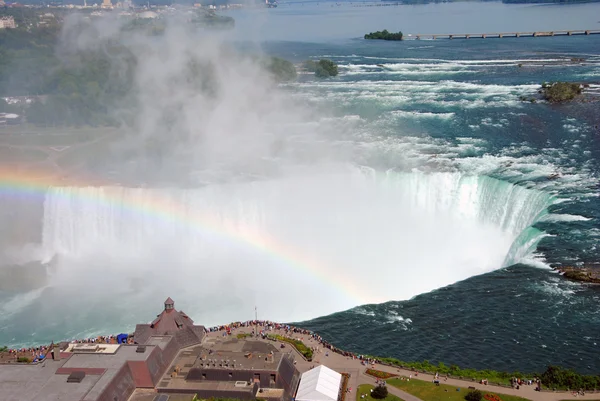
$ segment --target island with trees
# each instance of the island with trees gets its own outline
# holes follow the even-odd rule
[[[261,64],[271,75],[273,79],[279,82],[283,82],[290,81],[296,79],[297,75],[296,67],[289,61],[281,58],[275,57],[270,57],[262,60]]]
[[[550,84],[548,83],[542,83],[542,92],[544,99],[551,103],[560,103],[573,100],[581,94],[583,89],[581,84],[577,83],[563,82],[555,82]]]
[[[371,40],[380,40],[397,41],[401,41],[403,38],[403,33],[400,31],[396,33],[390,32],[386,29],[382,30],[384,31],[378,31],[369,33],[364,35],[364,39]]]
[[[0,113],[16,114],[23,121],[45,127],[68,126],[115,126],[136,114],[135,83],[137,56],[131,49],[121,43],[120,39],[131,35],[132,30],[140,35],[159,36],[164,34],[165,23],[161,18],[149,19],[138,18],[123,22],[115,36],[97,42],[97,48],[79,50],[74,47],[66,47],[58,57],[57,50],[63,28],[62,18],[54,19],[53,23],[40,26],[28,26],[21,15],[17,29],[0,29]],[[235,54],[230,61],[235,62],[250,56],[270,77],[274,82],[290,81],[296,78],[296,67],[289,61],[277,57]],[[211,72],[215,65],[199,65],[197,60],[190,58],[187,79],[203,90],[211,89]],[[72,37],[77,37],[82,32],[93,32],[96,28],[91,20],[83,20],[69,27]],[[2,98],[29,96],[30,102],[21,104],[9,104]],[[191,28],[198,26],[199,22],[193,19],[190,23]],[[222,24],[234,24],[225,16]],[[120,117],[119,122],[115,118],[117,113]],[[117,75],[110,71],[121,71]]]
[[[518,98],[524,102],[536,103],[541,100],[554,104],[559,104],[579,100],[583,102],[598,101],[599,97],[598,96],[590,95],[584,97],[584,89],[589,87],[589,84],[585,83],[563,82],[554,82],[552,83],[544,82],[536,95],[530,96],[523,95]]]
[[[333,77],[338,75],[338,67],[336,63],[331,60],[327,59],[322,59],[318,61],[310,60],[305,61],[303,66],[306,70],[310,72],[314,72],[316,77],[320,78],[324,78]]]

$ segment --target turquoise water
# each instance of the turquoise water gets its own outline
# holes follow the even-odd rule
[[[168,295],[196,321],[207,325],[252,318],[257,304],[262,317],[274,320],[305,320],[300,325],[316,330],[336,345],[352,351],[415,360],[425,359],[479,368],[541,370],[550,362],[589,372],[598,372],[599,289],[565,281],[548,267],[598,262],[600,144],[598,103],[556,106],[520,102],[519,97],[536,95],[542,81],[565,80],[588,82],[595,91],[600,80],[600,36],[508,39],[365,42],[360,36],[375,29],[403,30],[405,34],[596,28],[600,5],[544,6],[465,3],[392,7],[358,7],[348,3],[301,3],[270,9],[232,11],[237,26],[228,38],[244,50],[260,48],[266,52],[300,62],[308,58],[333,58],[340,66],[340,76],[326,81],[307,76],[280,88],[308,113],[300,119],[290,104],[276,109],[287,119],[279,133],[294,140],[278,142],[256,171],[245,171],[244,179],[193,188],[52,188],[38,200],[42,211],[41,253],[65,255],[64,269],[48,288],[4,298],[0,323],[0,343],[18,345],[132,330],[134,324],[151,318]],[[158,197],[180,205],[178,212],[191,216],[196,210],[209,210],[215,220],[259,242],[265,232],[295,249],[283,260],[220,238],[215,240],[189,226],[135,214],[118,204],[140,204]],[[214,127],[229,126],[242,130],[254,120],[237,116],[240,122],[222,118]],[[101,199],[105,190],[120,200],[109,208],[87,200]],[[298,173],[285,160],[301,161]],[[284,252],[267,242],[268,250]],[[266,132],[274,127],[259,125]]]
[[[598,197],[600,140],[598,104],[555,106],[519,103],[518,96],[535,94],[541,81],[570,80],[597,83],[600,78],[600,38],[509,39],[505,40],[366,42],[358,38],[365,32],[384,28],[413,33],[445,33],[553,29],[581,24],[596,27],[597,22],[578,13],[598,11],[598,5],[587,5],[587,9],[556,6],[514,7],[498,4],[460,4],[373,9],[327,9],[326,3],[298,14],[339,28],[349,37],[327,42],[315,31],[307,33],[310,43],[300,40],[299,27],[291,24],[289,42],[264,45],[270,51],[297,59],[327,57],[340,63],[341,76],[333,81],[300,83],[292,86],[312,104],[334,106],[340,114],[356,116],[356,128],[365,144],[377,143],[376,152],[361,155],[363,162],[383,170],[457,171],[497,179],[487,190],[492,198],[519,197],[514,188],[526,188],[537,192],[524,202],[545,204],[544,210],[516,237],[504,263],[510,267],[475,277],[405,301],[363,306],[299,324],[319,332],[336,345],[361,353],[392,356],[405,360],[429,360],[480,368],[537,371],[552,363],[598,373],[597,347],[600,318],[597,305],[600,294],[598,288],[572,283],[542,268],[549,265],[569,265],[598,262],[600,203]],[[587,59],[585,63],[563,63],[574,56]],[[282,11],[280,23],[295,13]],[[490,18],[491,10],[504,18]],[[519,204],[519,200],[507,199],[508,204]],[[439,260],[439,270],[444,269],[444,260]]]

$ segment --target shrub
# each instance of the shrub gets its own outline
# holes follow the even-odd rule
[[[466,401],[481,401],[483,397],[483,395],[481,391],[479,390],[473,390],[469,392],[464,397]]]
[[[541,376],[541,381],[543,385],[549,388],[557,388],[566,389],[564,388],[591,390],[600,388],[600,376],[590,375],[582,375],[570,369],[565,369],[555,366],[549,366]]]
[[[371,393],[371,397],[375,399],[383,399],[387,397],[388,395],[388,391],[387,386],[383,385],[378,385],[380,386],[375,387]]]
[[[378,360],[384,363],[400,367],[411,370],[424,371],[434,374],[436,371],[441,375],[448,375],[470,379],[484,377],[493,382],[500,382],[505,384],[509,384],[512,377],[517,377],[535,376],[532,374],[525,374],[518,372],[501,372],[490,370],[483,370],[479,371],[474,369],[462,368],[456,365],[452,365],[448,366],[442,363],[434,364],[426,360],[419,362],[409,362],[403,361],[393,358],[377,358]]]
[[[387,379],[392,377],[396,377],[397,375],[390,373],[378,370],[372,369],[367,369],[366,372],[368,375],[382,379]]]
[[[29,363],[32,361],[29,358],[25,357],[18,357],[17,360],[17,362],[24,363]]]

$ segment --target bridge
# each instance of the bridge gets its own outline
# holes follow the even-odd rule
[[[542,37],[565,36],[595,35],[600,33],[600,29],[595,29],[591,30],[568,30],[546,31],[522,32],[485,33],[455,34],[424,34],[408,35],[407,39],[410,38],[414,38],[418,40],[453,39],[464,39],[477,38],[481,39],[492,38],[509,38],[532,37]]]

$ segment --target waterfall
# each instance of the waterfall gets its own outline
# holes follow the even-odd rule
[[[96,284],[119,286],[134,280],[144,283],[141,288],[152,287],[151,281],[160,282],[160,288],[190,297],[202,292],[204,299],[219,299],[224,292],[248,302],[262,302],[263,312],[272,319],[298,320],[337,311],[362,303],[404,299],[527,259],[537,244],[531,227],[554,200],[547,194],[484,176],[471,176],[458,173],[380,173],[367,169],[353,169],[317,174],[301,174],[279,179],[191,188],[57,187],[48,189],[44,204],[43,247],[48,254],[59,253],[64,257],[64,280],[86,280],[89,275],[100,271],[119,274],[119,283],[109,280]],[[233,305],[215,300],[209,302],[212,310],[220,312]],[[220,321],[241,317],[231,310]],[[197,314],[210,313],[199,307]]]

